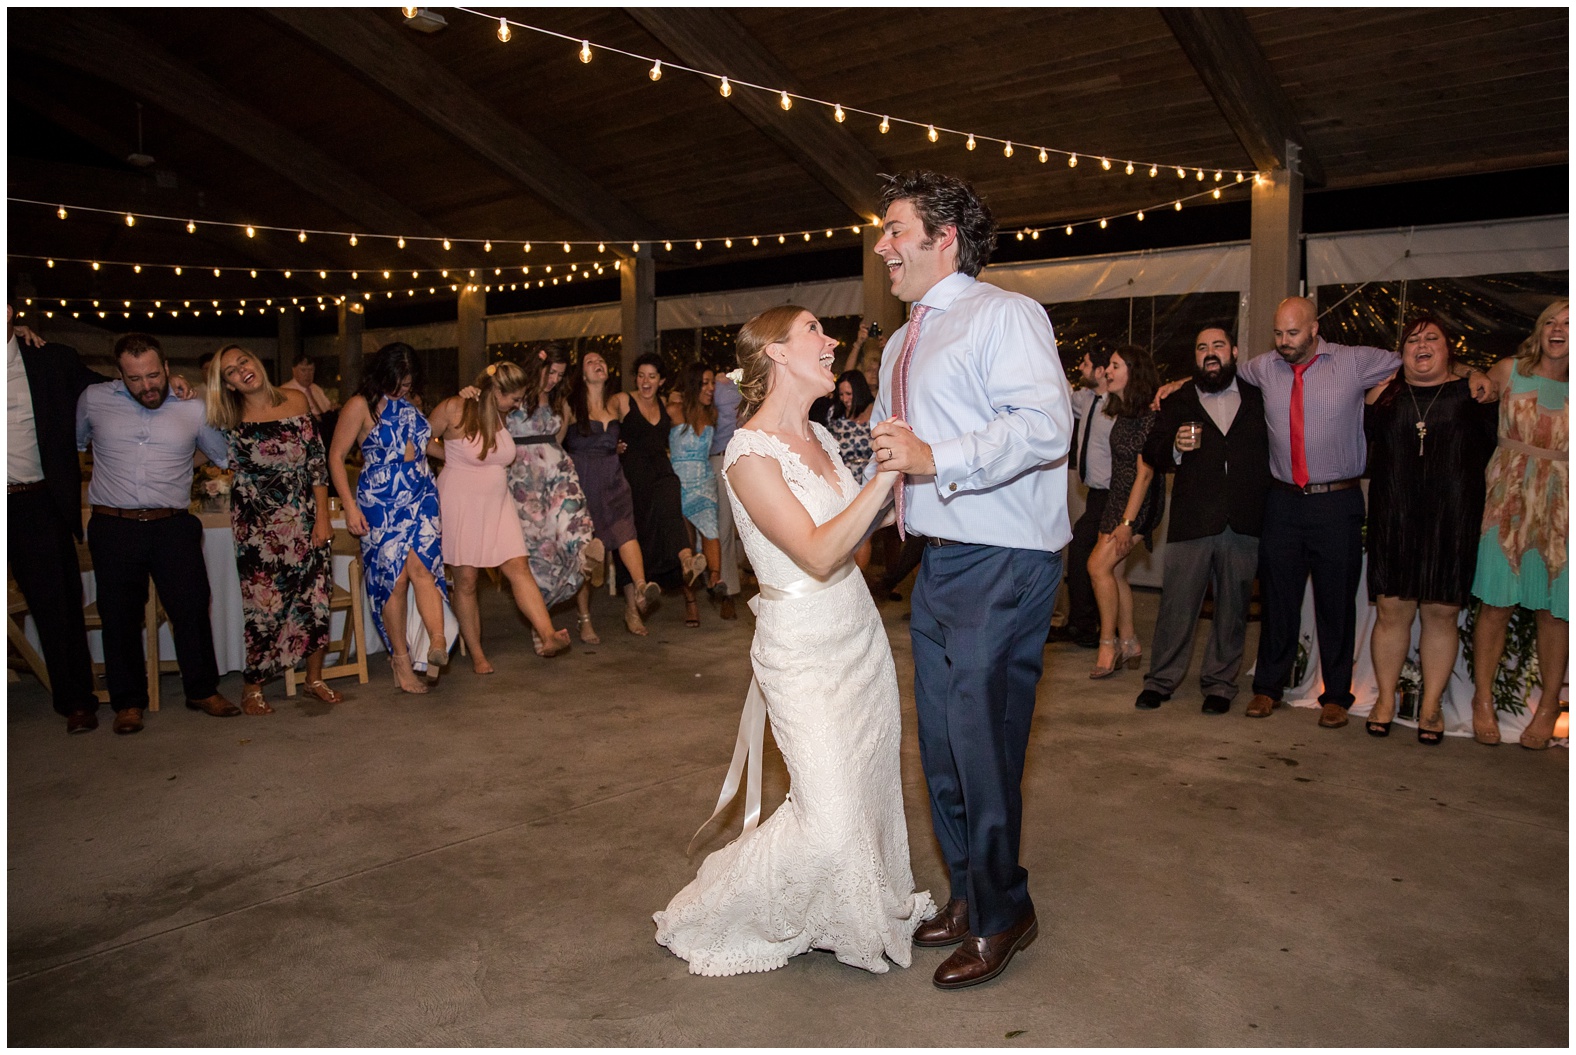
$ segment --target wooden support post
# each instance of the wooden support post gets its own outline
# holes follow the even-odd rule
[[[1276,169],[1253,187],[1251,200],[1250,301],[1247,314],[1248,330],[1238,336],[1240,354],[1246,359],[1273,348],[1273,320],[1276,307],[1283,298],[1298,294],[1300,281],[1303,179],[1294,160],[1289,167]],[[1295,147],[1288,143],[1288,150],[1295,159]]]
[[[297,358],[304,350],[302,335],[302,321],[300,312],[288,308],[278,313],[278,320],[276,356],[273,373],[274,384],[280,384],[290,379],[293,366]]]
[[[462,387],[471,383],[489,364],[486,341],[486,293],[480,285],[468,285],[462,287],[458,295],[458,348],[457,363],[459,383]]]
[[[620,276],[622,318],[621,335],[621,374],[624,389],[629,391],[634,375],[633,361],[642,354],[655,351],[657,346],[657,325],[655,299],[655,264],[649,248],[643,248],[637,259],[623,259]]]
[[[362,355],[365,320],[363,301],[353,292],[345,292],[338,309],[338,333],[336,348],[339,364],[340,386],[340,403],[344,402],[356,389],[361,379],[362,369]]]

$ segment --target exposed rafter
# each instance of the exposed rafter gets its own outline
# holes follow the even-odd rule
[[[1283,168],[1289,163],[1287,143],[1295,144],[1301,154],[1296,160],[1308,185],[1324,185],[1324,169],[1283,87],[1253,35],[1243,12],[1236,8],[1163,8],[1159,11],[1254,165],[1260,169]]]
[[[755,91],[735,91],[727,101],[788,153],[792,160],[855,213],[865,219],[877,215],[879,159],[862,146],[852,134],[819,115],[783,112],[770,97]],[[797,80],[728,11],[718,8],[626,8],[628,14],[687,65],[702,69],[732,72],[740,78],[797,92],[801,90]]]
[[[368,229],[437,237],[442,234],[415,212],[257,110],[231,97],[219,84],[169,54],[128,25],[103,14],[82,10],[15,9],[9,12],[9,44],[114,83],[239,150]],[[426,246],[412,246],[414,254],[433,266],[446,263]]]
[[[437,63],[403,36],[403,31],[378,18],[371,10],[316,8],[267,8],[267,13],[402,102],[438,130],[458,140],[531,191],[545,203],[597,238],[652,238],[657,228],[628,205],[569,164],[543,143],[505,118],[456,75]]]

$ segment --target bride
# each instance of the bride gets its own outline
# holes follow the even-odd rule
[[[772,970],[812,948],[833,951],[840,961],[880,974],[888,970],[887,960],[909,967],[913,930],[937,911],[928,892],[914,892],[900,782],[901,723],[894,667],[886,633],[862,576],[853,573],[852,554],[880,515],[899,473],[881,472],[861,489],[841,461],[835,439],[807,416],[812,401],[833,391],[832,340],[809,311],[792,305],[770,309],[745,324],[737,339],[743,424],[729,442],[723,464],[739,532],[761,585],[751,664],[792,783],[786,802],[763,824],[707,857],[695,878],[655,918],[658,942],[686,960],[694,974],[718,976]]]

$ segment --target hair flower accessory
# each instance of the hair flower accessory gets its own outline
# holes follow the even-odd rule
[[[724,376],[736,385],[742,382],[744,372],[742,367],[727,372]]]
[[[490,377],[495,376],[498,367],[498,363],[491,363],[486,369],[486,374]]]

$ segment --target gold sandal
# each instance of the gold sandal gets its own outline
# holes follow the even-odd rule
[[[601,641],[594,628],[589,615],[577,615],[577,623],[582,643],[588,645],[599,645]]]
[[[241,706],[244,713],[253,716],[264,716],[274,714],[275,710],[268,704],[261,689],[247,689],[243,694]]]
[[[302,688],[303,694],[311,696],[325,703],[336,704],[343,702],[344,696],[328,686],[326,682],[320,679],[304,682]]]

